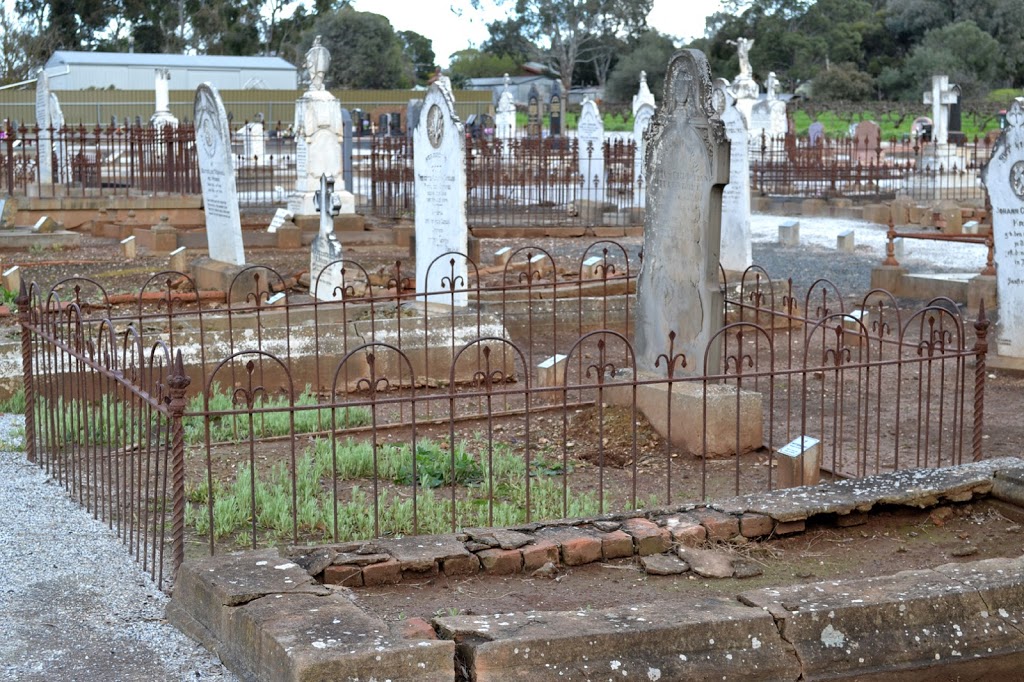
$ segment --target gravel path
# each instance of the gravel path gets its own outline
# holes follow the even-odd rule
[[[23,417],[0,414],[0,558],[0,679],[13,681],[56,680],[79,681],[236,680],[214,656],[163,620],[167,599],[129,555],[114,533],[67,497],[65,490],[36,466],[27,462],[22,447]]]

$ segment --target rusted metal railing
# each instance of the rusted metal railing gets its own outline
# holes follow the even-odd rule
[[[888,292],[873,290],[853,305],[833,283],[819,279],[806,293],[754,266],[724,286],[726,323],[707,343],[721,349],[721,365],[679,354],[674,331],[656,358],[637,358],[632,345],[638,253],[607,240],[566,261],[538,248],[519,248],[502,267],[480,268],[464,254],[445,254],[427,279],[428,292],[412,292],[400,261],[390,272],[376,272],[344,260],[331,302],[284,290],[285,279],[269,268],[246,268],[232,285],[256,292],[217,311],[175,295],[176,283],[195,288],[186,274],[163,272],[149,280],[134,305],[119,309],[97,283],[77,278],[19,295],[28,456],[66,486],[68,493],[115,529],[146,569],[165,586],[185,556],[235,547],[446,531],[473,525],[499,525],[691,502],[777,487],[777,449],[804,435],[821,440],[824,477],[856,477],[903,468],[943,466],[981,458],[988,323],[980,312],[971,343],[956,307],[941,299],[917,310],[903,310]],[[465,293],[467,307],[426,305],[428,296],[455,301]]]

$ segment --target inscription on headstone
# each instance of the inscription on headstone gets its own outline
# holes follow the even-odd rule
[[[681,50],[672,57],[667,70],[664,100],[651,123],[647,171],[649,182],[644,231],[644,258],[638,281],[636,336],[637,363],[642,370],[664,374],[664,360],[656,370],[658,356],[667,352],[670,332],[676,332],[674,352],[683,352],[689,360],[684,372],[702,372],[705,348],[722,323],[722,302],[719,284],[722,190],[729,178],[729,153],[724,126],[714,111],[710,70],[705,55],[697,50]],[[711,348],[708,371],[717,371],[719,360],[716,349]]]
[[[334,232],[333,218],[341,211],[342,198],[334,189],[334,179],[324,175],[321,178],[321,185],[314,198],[316,207],[320,214],[320,228],[311,246],[310,274],[310,289],[315,298],[322,301],[339,300],[343,297],[342,248]]]
[[[223,103],[216,88],[211,83],[203,83],[196,90],[194,104],[194,115],[197,157],[202,189],[207,236],[210,259],[240,265],[245,263],[238,199],[231,150],[229,125]]]
[[[442,76],[430,86],[426,96],[420,123],[414,134],[416,271],[416,291],[421,294],[432,292],[427,301],[467,306],[467,264],[464,256],[436,259],[446,253],[468,254],[468,232],[466,214],[466,177],[465,164],[466,144],[464,126],[455,112],[455,105],[448,79]]]
[[[602,190],[605,184],[604,169],[604,128],[602,119],[596,103],[588,97],[583,101],[582,108],[577,128],[577,135],[579,147],[579,174],[583,181],[584,194]]]
[[[729,184],[724,188],[722,196],[722,217],[720,262],[725,271],[742,272],[752,264],[752,243],[750,219],[750,195],[747,128],[745,119],[736,105],[736,100],[732,95],[726,81],[717,81],[715,97],[722,107],[720,117],[725,127],[726,136],[730,144]]]
[[[38,130],[38,181],[45,186],[53,183],[52,146],[52,134],[50,130],[52,123],[50,116],[50,94],[48,77],[44,69],[40,68],[37,76],[35,105],[36,123]]]
[[[992,229],[997,269],[998,327],[996,337],[997,355],[1024,359],[1024,98],[1017,98],[1007,112],[1005,129],[993,148],[991,159],[982,173],[982,179],[988,191],[992,206]]]
[[[540,98],[536,85],[532,85],[529,91],[528,97],[527,120],[527,134],[531,137],[540,137],[542,133],[542,113],[540,109]]]

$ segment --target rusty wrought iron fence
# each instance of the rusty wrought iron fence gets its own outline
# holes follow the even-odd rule
[[[984,202],[985,191],[980,179],[980,172],[990,159],[992,143],[989,137],[975,139],[962,145],[938,145],[909,138],[883,140],[879,137],[819,137],[773,136],[763,134],[749,138],[751,190],[761,195],[865,199],[890,199],[900,193],[922,200],[945,199]]]
[[[167,272],[149,278],[132,306],[113,307],[104,289],[90,280],[66,280],[47,290],[32,286],[19,296],[28,457],[54,474],[73,497],[111,525],[157,580],[166,585],[184,556],[234,547],[434,532],[670,505],[774,488],[789,460],[776,451],[803,435],[821,440],[820,467],[825,477],[855,477],[903,468],[941,466],[981,458],[987,322],[981,314],[972,335],[947,300],[908,312],[884,291],[872,291],[854,307],[832,283],[821,279],[803,294],[755,266],[733,281],[722,279],[726,324],[707,343],[720,350],[721,364],[679,355],[672,333],[653,367],[639,367],[632,344],[638,256],[616,242],[604,241],[566,262],[539,248],[519,248],[500,269],[468,264],[468,281],[451,277],[464,254],[446,254],[430,270],[427,293],[415,293],[402,263],[378,272],[344,260],[332,301],[317,301],[285,289],[285,279],[268,268],[249,266],[231,284],[255,293],[222,309],[203,309],[187,275]],[[426,295],[455,298],[464,286],[471,305],[464,308],[426,303]]]
[[[196,153],[194,126],[181,123],[178,127],[124,126],[66,126],[59,129],[17,128],[7,127],[3,132],[0,174],[9,196],[90,196],[172,194],[194,195],[201,192]],[[269,205],[286,201],[286,194],[295,184],[295,142],[279,124],[256,145],[242,133],[235,133],[232,144],[232,157],[240,203],[244,206]],[[40,154],[48,145],[50,149],[52,174],[50,178],[40,177]]]

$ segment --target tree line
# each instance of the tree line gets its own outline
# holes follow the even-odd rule
[[[750,54],[755,79],[763,83],[773,71],[784,89],[819,101],[876,99],[918,101],[932,74],[945,73],[971,99],[995,89],[1024,86],[1024,0],[727,0],[722,11],[707,18],[705,35],[686,46],[705,51],[715,76],[734,78],[739,69],[734,42],[739,37],[755,39]],[[214,54],[225,55],[278,55],[298,65],[316,34],[335,56],[326,80],[331,88],[403,88],[426,83],[436,68],[431,40],[413,31],[395,31],[385,16],[357,10],[349,0],[313,0],[310,7],[291,0],[177,0],[160,3],[149,0],[16,0],[15,13],[0,16],[0,81],[10,83],[27,78],[56,49]],[[573,86],[599,86],[609,101],[626,102],[635,92],[640,71],[646,71],[651,88],[659,98],[667,61],[680,45],[673,37],[650,28],[645,21],[654,0],[468,0],[474,6],[493,1],[508,11],[505,18],[490,23],[487,41],[454,54],[448,73],[457,86],[469,78],[519,73],[526,63],[547,72],[567,90]]]

